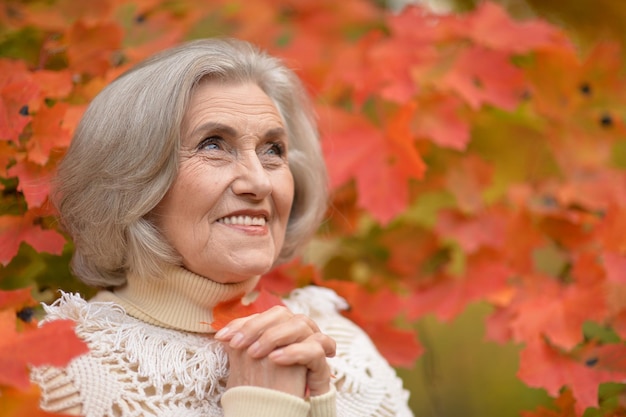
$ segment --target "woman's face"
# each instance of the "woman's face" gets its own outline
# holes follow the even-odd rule
[[[294,184],[287,160],[288,137],[281,116],[269,97],[255,84],[222,84],[210,81],[201,83],[193,94],[183,122],[180,165],[176,180],[154,212],[157,225],[168,241],[182,256],[184,266],[191,271],[221,283],[233,283],[267,272],[278,256],[283,243],[294,194]]]

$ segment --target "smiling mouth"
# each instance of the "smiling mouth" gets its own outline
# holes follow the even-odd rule
[[[217,222],[227,225],[257,226],[265,226],[267,221],[265,217],[261,216],[232,216],[228,217],[224,217],[217,220]]]

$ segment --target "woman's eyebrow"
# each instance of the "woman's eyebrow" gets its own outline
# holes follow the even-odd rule
[[[190,136],[193,137],[200,135],[204,135],[208,133],[207,132],[223,134],[227,136],[237,136],[237,131],[230,126],[217,122],[207,122],[202,124],[197,127],[192,131]],[[267,130],[264,135],[263,135],[265,139],[275,139],[282,138],[286,137],[286,130],[282,127],[277,127]]]
[[[230,136],[235,136],[237,132],[231,126],[216,122],[207,122],[200,125],[194,129],[191,133],[190,137],[195,137],[199,135],[204,135],[209,132],[214,133],[218,133]]]
[[[265,133],[264,137],[266,140],[271,139],[280,139],[284,138],[288,135],[283,127],[277,127],[275,128],[270,129]]]

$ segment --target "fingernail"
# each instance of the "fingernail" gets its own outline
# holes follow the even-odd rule
[[[230,346],[234,348],[237,348],[242,345],[244,337],[245,336],[241,333],[236,333],[232,339],[231,338]]]
[[[271,352],[269,356],[272,358],[277,358],[281,356],[284,352],[283,349],[278,349]]]
[[[248,352],[253,356],[255,356],[257,354],[261,347],[261,344],[257,341],[256,341],[249,347]]]
[[[215,334],[215,338],[222,338],[226,336],[229,332],[231,330],[227,327],[225,327],[221,329]]]

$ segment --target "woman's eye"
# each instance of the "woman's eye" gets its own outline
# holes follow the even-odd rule
[[[268,146],[266,153],[271,155],[282,156],[283,156],[285,152],[285,148],[283,144],[281,143],[269,143]]]
[[[222,149],[222,140],[220,137],[212,136],[202,140],[198,147],[198,149],[203,150],[218,150]]]

